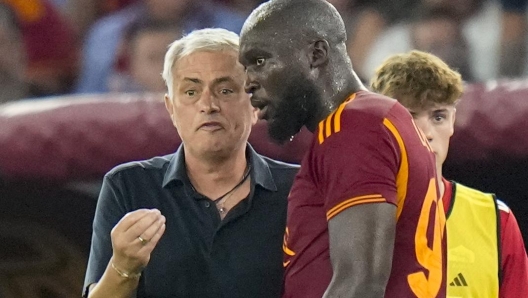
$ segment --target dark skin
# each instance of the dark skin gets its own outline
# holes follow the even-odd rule
[[[316,130],[318,123],[331,113],[351,94],[361,90],[366,90],[356,75],[349,60],[345,44],[346,40],[346,33],[340,16],[326,1],[316,0],[283,1],[279,0],[269,2],[255,10],[246,21],[242,30],[239,61],[245,66],[247,71],[246,92],[252,94],[252,105],[262,109],[261,118],[268,120],[270,136],[280,142],[288,140],[305,125],[312,133]],[[375,203],[350,207],[329,220],[330,255],[333,271],[333,277],[323,297],[384,297],[385,289],[390,275],[395,234],[396,216],[396,206],[385,203]]]

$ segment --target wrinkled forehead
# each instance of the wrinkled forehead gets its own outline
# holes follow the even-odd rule
[[[242,40],[242,38],[240,44],[240,50],[239,55],[242,57],[246,56],[250,53],[257,51],[262,52],[269,52],[273,51],[277,48],[275,43],[271,42],[272,41],[268,42],[268,39],[264,38],[249,38],[247,39]]]
[[[244,58],[248,58],[253,56],[258,53],[258,54],[266,56],[267,53],[270,56],[280,56],[287,57],[294,54],[295,50],[299,44],[299,39],[286,32],[267,30],[258,31],[256,30],[252,30],[241,35],[240,42],[240,62]]]
[[[249,46],[261,45],[263,41],[264,41],[268,38],[273,37],[272,30],[266,29],[259,25],[252,26],[246,27],[245,24],[240,35],[240,47]]]
[[[269,40],[262,34],[254,34],[250,31],[249,34],[241,35],[240,40],[239,60],[243,65],[247,58],[248,60],[257,53],[261,54],[264,52],[274,51],[272,50],[276,47],[273,42],[266,42]]]

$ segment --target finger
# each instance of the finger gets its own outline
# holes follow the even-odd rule
[[[140,219],[133,225],[127,230],[125,232],[125,237],[128,241],[132,242],[137,238],[141,236],[143,239],[148,240],[147,238],[140,235],[144,235],[145,232],[150,226],[155,224],[162,216],[158,209],[150,212],[144,216]]]
[[[133,211],[126,214],[116,225],[113,229],[116,232],[123,232],[127,230],[134,224],[139,220],[148,214],[150,210],[148,209],[139,209],[134,211]]]
[[[161,226],[161,225],[165,224],[165,218],[162,214],[156,222],[155,222],[151,225],[141,234],[140,235],[141,238],[148,242],[150,241],[157,232]],[[140,244],[144,245],[147,243],[142,241],[139,239],[137,240],[143,242]]]
[[[146,253],[150,254],[152,251],[156,246],[164,233],[166,229],[166,225],[165,223],[161,225],[152,238],[149,242],[140,249],[139,253],[145,252]]]

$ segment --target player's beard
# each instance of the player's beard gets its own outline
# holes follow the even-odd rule
[[[271,138],[277,143],[282,144],[287,141],[291,140],[293,136],[299,132],[304,125],[314,116],[317,103],[320,99],[320,95],[314,84],[308,79],[300,74],[296,76],[288,78],[288,83],[283,87],[283,91],[277,104],[272,109],[272,113],[268,121],[268,132]]]

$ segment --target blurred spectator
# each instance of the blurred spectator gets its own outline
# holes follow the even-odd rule
[[[74,27],[79,37],[83,37],[90,26],[99,18],[109,13],[114,12],[140,0],[51,0],[53,4],[57,6],[61,11],[70,21]]]
[[[267,0],[216,0],[215,2],[225,5],[245,16],[249,16],[252,10]]]
[[[500,54],[499,76],[504,77],[512,77],[521,76],[526,66],[526,44],[527,40],[526,36],[527,32],[527,25],[526,14],[527,0],[500,0],[501,6],[501,35],[500,45],[501,43]]]
[[[431,9],[423,14],[419,20],[415,21],[411,27],[411,32],[412,48],[431,53],[437,56],[452,68],[456,69],[462,76],[463,80],[471,81],[473,77],[470,71],[467,42],[462,33],[462,26],[458,20],[457,13],[453,9],[446,7],[436,7]]]
[[[407,19],[414,14],[421,0],[405,0],[395,1],[373,0],[326,0],[336,7],[342,16],[346,26],[348,35],[348,42],[347,46],[350,57],[356,71],[361,78],[367,77],[362,72],[364,61],[373,45],[378,37],[387,27]]]
[[[444,10],[454,9],[452,19],[460,24],[463,39],[467,42],[467,53],[470,77],[464,79],[473,79],[473,81],[483,81],[497,78],[499,74],[500,52],[500,19],[501,9],[497,0],[424,0],[425,11],[446,9]],[[375,42],[368,54],[363,65],[362,74],[372,76],[376,67],[388,56],[414,49],[412,34],[413,27],[417,21],[416,20],[392,26],[384,31]],[[440,34],[436,30],[433,34]]]
[[[369,47],[373,43],[377,36],[383,29],[385,25],[385,21],[381,15],[376,10],[360,7],[360,0],[326,0],[330,3],[339,11],[345,24],[348,36],[348,42],[347,47],[350,58],[355,69],[361,68],[361,63]],[[368,31],[369,34],[363,34],[364,31]],[[357,74],[361,77],[360,73]]]
[[[451,16],[460,20],[465,20],[467,19],[482,9],[482,7],[486,0],[422,0],[422,5],[427,9],[435,9],[442,8],[451,10],[452,14],[454,14]]]
[[[18,20],[25,45],[27,60],[27,67],[25,73],[26,80],[36,87],[36,95],[43,96],[67,93],[76,76],[77,71],[78,45],[75,39],[74,31],[68,22],[48,0],[3,0],[3,2],[15,11]]]
[[[172,23],[139,20],[129,26],[119,47],[119,51],[115,73],[111,75],[109,82],[109,91],[114,92],[165,92],[165,85],[161,76],[163,68],[164,56],[170,43],[181,37],[181,29]]]
[[[17,100],[28,96],[29,92],[28,87],[24,80],[24,73],[26,65],[25,56],[25,50],[22,38],[22,34],[13,11],[5,5],[0,3],[0,104],[5,102]]]
[[[245,17],[221,6],[213,4],[210,0],[197,1],[189,0],[168,1],[164,0],[143,0],[122,10],[112,14],[97,21],[89,31],[83,50],[83,63],[76,91],[80,93],[97,93],[108,92],[108,81],[116,61],[118,45],[128,25],[138,19],[150,19],[154,21],[172,22],[180,27],[185,33],[193,29],[211,27],[224,28],[239,33]]]
[[[468,43],[470,66],[474,81],[484,81],[498,78],[498,74],[500,41],[500,7],[497,0],[446,0],[449,1],[457,1],[456,4],[462,7],[466,7],[466,9],[459,9],[460,22],[463,26],[463,34]],[[466,5],[461,4],[465,2],[470,3]]]

